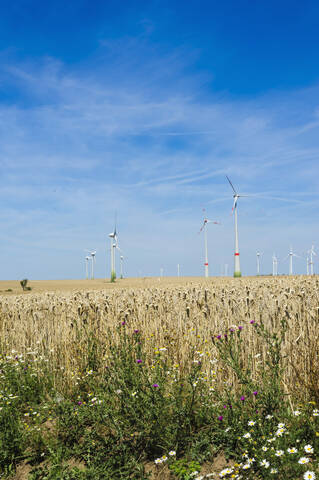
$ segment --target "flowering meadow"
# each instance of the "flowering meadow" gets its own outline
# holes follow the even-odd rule
[[[318,283],[316,277],[294,278],[224,279],[137,289],[62,292],[6,296],[0,298],[0,477],[18,480],[137,479],[174,480],[232,479],[314,479],[319,476],[319,375],[317,326],[319,318]]]

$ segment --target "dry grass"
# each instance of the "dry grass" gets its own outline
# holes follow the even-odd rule
[[[209,380],[216,383],[225,382],[225,371],[218,371],[217,350],[210,338],[223,332],[232,325],[243,325],[244,355],[253,357],[253,374],[257,379],[261,362],[267,358],[267,350],[255,333],[250,321],[262,322],[272,330],[278,330],[284,318],[288,324],[288,331],[282,349],[286,364],[284,379],[287,390],[306,388],[311,396],[316,396],[318,389],[316,379],[319,373],[317,328],[319,320],[318,278],[314,277],[268,277],[270,278],[214,279],[205,280],[195,279],[149,279],[123,280],[114,285],[101,281],[91,281],[66,282],[64,289],[56,283],[51,291],[41,292],[40,283],[31,282],[32,293],[0,296],[0,335],[2,352],[9,354],[13,350],[24,353],[31,349],[48,357],[53,364],[65,370],[65,377],[70,378],[84,367],[87,354],[88,337],[85,333],[94,331],[106,348],[101,353],[107,362],[107,346],[110,336],[115,343],[118,339],[118,328],[123,321],[128,331],[140,329],[148,340],[149,353],[153,354],[155,347],[166,347],[170,356],[183,368],[196,351],[205,354],[201,358],[205,366]],[[230,376],[226,382],[233,384],[234,379]],[[88,285],[92,288],[80,290]],[[51,289],[47,282],[45,288]]]

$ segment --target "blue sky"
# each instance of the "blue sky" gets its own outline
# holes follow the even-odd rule
[[[96,275],[103,278],[109,271],[108,233],[112,231],[116,210],[118,219],[119,243],[125,255],[125,269],[128,276],[158,276],[162,267],[165,275],[175,275],[179,262],[182,275],[203,275],[203,238],[198,234],[205,207],[208,218],[221,221],[221,226],[209,225],[209,273],[219,275],[227,263],[229,274],[233,268],[233,227],[231,191],[224,175],[229,175],[239,192],[253,195],[239,200],[239,235],[242,273],[248,275],[256,273],[256,250],[263,251],[262,273],[270,272],[273,251],[280,260],[278,272],[288,273],[288,263],[283,261],[291,246],[303,257],[313,242],[319,248],[318,208],[319,204],[319,71],[318,2],[187,1],[54,1],[17,0],[0,7],[0,233],[1,279],[83,278],[85,249],[97,249]],[[306,273],[306,260],[295,258],[295,273]],[[314,269],[319,273],[318,257]]]

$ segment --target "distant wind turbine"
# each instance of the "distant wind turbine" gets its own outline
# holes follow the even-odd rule
[[[264,254],[262,253],[258,252],[256,253],[257,267],[257,276],[261,275],[260,274],[260,257]]]
[[[234,214],[235,236],[235,243],[234,264],[234,277],[241,277],[240,262],[239,256],[238,235],[238,231],[237,210],[237,206],[238,198],[242,197],[246,197],[248,195],[239,195],[236,191],[231,181],[227,175],[226,176],[226,177],[234,193],[233,195],[234,201],[232,211]]]
[[[311,248],[308,252],[310,256],[309,264],[310,268],[310,274],[312,275],[314,274],[313,263],[313,255],[317,256],[317,255],[314,249],[314,245],[313,244]]]
[[[293,257],[301,258],[300,256],[294,253],[292,247],[290,247],[290,251],[288,255],[284,258],[284,261],[288,259],[289,256],[289,275],[293,275]]]
[[[115,259],[115,251],[117,247],[117,237],[116,224],[116,220],[113,232],[112,231],[109,235],[111,243],[111,250],[110,248],[111,254],[111,282],[114,282],[116,278]]]
[[[277,276],[278,274],[278,260],[275,254],[275,252],[272,257],[272,263],[273,267],[272,274],[273,276]]]
[[[91,258],[91,279],[94,279],[94,272],[95,260],[95,256],[97,251],[95,250],[93,251],[89,250],[85,250],[90,253],[90,258],[88,255],[86,258],[86,268],[87,278],[88,276],[88,262]]]
[[[88,254],[85,258],[85,262],[86,274],[86,279],[88,279],[89,273],[89,264],[88,266],[91,257],[89,257]]]
[[[209,277],[209,273],[208,256],[207,234],[207,224],[211,223],[215,224],[219,224],[219,222],[215,221],[209,220],[206,218],[204,218],[203,224],[199,232],[200,234],[203,230],[204,232],[204,238],[205,258],[205,264],[204,262],[205,270],[205,276],[206,278]],[[205,211],[205,209],[202,210]]]

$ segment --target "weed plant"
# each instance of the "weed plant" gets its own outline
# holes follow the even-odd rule
[[[186,364],[181,367],[167,345],[158,346],[155,341],[151,354],[149,346],[150,339],[128,318],[118,323],[116,334],[120,341],[114,342],[114,333],[110,328],[102,339],[89,327],[82,329],[80,341],[87,345],[87,356],[80,362],[71,382],[63,388],[64,369],[48,355],[44,356],[31,349],[23,355],[12,351],[10,355],[3,353],[0,363],[0,467],[3,478],[9,478],[21,464],[28,466],[28,480],[147,479],[176,479],[185,480],[211,478],[276,479],[314,479],[318,471],[319,411],[315,399],[292,398],[284,389],[283,378],[286,361],[282,354],[282,347],[289,325],[283,320],[278,331],[269,331],[263,323],[252,320],[241,326],[234,326],[222,332],[213,332],[211,346],[218,355],[210,360],[211,370],[207,372],[202,351],[193,349]],[[247,355],[244,346],[247,334],[258,336],[261,347],[266,351],[266,360],[260,363],[258,376],[253,373],[252,365],[255,359]],[[223,388],[216,381],[217,370],[224,378]],[[216,457],[222,458],[222,465],[215,465]]]

